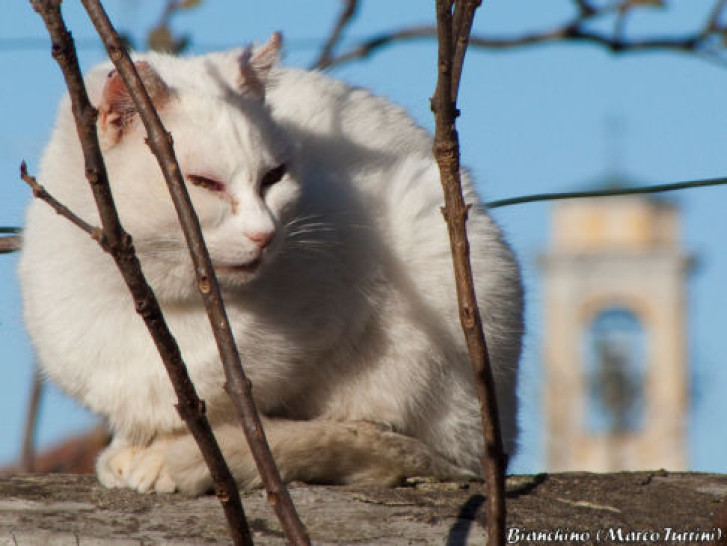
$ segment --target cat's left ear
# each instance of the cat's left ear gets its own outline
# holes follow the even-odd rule
[[[261,101],[265,100],[265,91],[268,78],[271,69],[279,60],[279,56],[282,45],[282,36],[279,32],[275,32],[265,44],[254,49],[250,46],[243,51],[238,60],[240,69],[239,80],[239,87],[241,92],[246,95],[251,96]]]
[[[108,74],[104,85],[98,110],[98,121],[99,137],[103,148],[109,148],[118,142],[137,115],[137,111],[126,87],[119,73],[115,69]],[[155,70],[145,61],[135,62],[136,69],[154,105],[158,110],[165,104],[170,95],[169,88]]]

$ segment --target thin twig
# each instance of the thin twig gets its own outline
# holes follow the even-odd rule
[[[622,4],[615,14],[612,38],[614,42],[622,44],[624,41],[627,17],[630,13],[629,4]]]
[[[354,17],[358,7],[358,0],[341,0],[344,4],[340,14],[332,30],[328,39],[324,45],[316,61],[311,65],[310,69],[325,69],[329,64],[332,58],[333,51],[338,44],[345,28]]]
[[[294,544],[311,544],[307,532],[298,515],[272,456],[253,397],[249,379],[245,376],[210,257],[203,238],[199,222],[190,199],[173,149],[171,136],[164,128],[147,92],[105,11],[98,0],[81,0],[103,42],[110,57],[128,90],[148,135],[147,142],[158,161],[166,181],[183,230],[194,266],[197,282],[221,356],[227,382],[225,388],[231,398],[268,496],[268,502],[274,508],[289,541]]]
[[[530,33],[515,37],[490,37],[482,35],[472,35],[469,39],[469,45],[475,48],[499,50],[537,45],[550,42],[563,41],[571,41],[591,43],[603,46],[615,53],[658,50],[668,50],[686,52],[699,52],[706,39],[696,36],[687,36],[680,38],[658,38],[626,41],[617,39],[601,33],[584,29],[577,25],[568,24],[564,26],[540,32]],[[405,28],[379,34],[363,41],[331,59],[326,68],[338,66],[356,60],[364,59],[398,42],[436,38],[436,27],[424,25]]]
[[[439,167],[445,200],[445,205],[442,211],[449,231],[461,325],[466,341],[475,378],[475,385],[480,405],[484,442],[484,452],[481,460],[487,484],[486,530],[489,545],[505,545],[505,471],[506,461],[501,436],[495,386],[480,312],[478,308],[472,273],[466,227],[469,206],[464,201],[460,176],[459,143],[455,123],[458,112],[456,106],[456,91],[467,41],[475,11],[480,0],[459,0],[455,3],[453,16],[451,2],[447,0],[436,0],[438,39],[438,73],[436,90],[431,105],[435,116],[435,133],[433,151]]]
[[[170,24],[173,17],[178,13],[188,7],[183,0],[167,0],[159,20],[147,36],[147,44],[150,49],[163,52],[177,54],[181,53],[189,44],[189,36],[183,35],[178,38],[174,37],[170,28]]]
[[[587,0],[573,0],[578,8],[581,15],[585,17],[589,17],[597,12],[596,8]]]
[[[41,373],[36,364],[33,375],[30,396],[28,401],[21,454],[20,463],[20,468],[22,472],[31,473],[35,471],[35,442],[39,410],[40,406],[43,389],[43,381]]]
[[[458,94],[465,54],[468,47],[475,10],[481,5],[481,0],[478,0],[474,2],[456,3],[452,24],[453,39],[456,41],[452,44],[453,49],[452,56],[452,85],[451,96],[455,102]]]
[[[727,4],[727,0],[719,0],[714,7],[706,24],[703,30],[702,36],[706,38],[709,34],[723,32],[724,28],[720,26],[720,20]]]
[[[93,226],[82,219],[48,193],[44,187],[37,182],[36,178],[28,173],[26,162],[22,161],[20,167],[20,171],[21,179],[27,183],[32,190],[34,197],[45,201],[58,214],[65,218],[73,224],[93,237],[103,245],[102,230],[98,227]]]
[[[167,327],[158,302],[144,277],[129,234],[122,227],[113,201],[96,131],[96,111],[89,101],[80,70],[72,38],[63,20],[60,9],[60,0],[31,0],[31,4],[44,20],[52,41],[52,54],[62,70],[68,88],[75,120],[86,164],[86,173],[101,218],[103,234],[99,241],[101,245],[114,259],[133,297],[137,311],[143,319],[155,343],[175,389],[178,399],[177,409],[197,442],[210,469],[216,488],[217,496],[223,506],[234,544],[251,545],[252,541],[236,484],[226,464],[205,415],[204,403],[200,400],[189,377],[176,341]]]

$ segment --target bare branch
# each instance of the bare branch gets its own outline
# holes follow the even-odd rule
[[[435,116],[435,133],[433,151],[439,167],[445,202],[442,211],[449,231],[461,324],[470,356],[480,406],[485,449],[481,460],[488,489],[486,515],[487,544],[500,545],[505,544],[505,473],[506,461],[501,436],[495,386],[481,317],[475,293],[466,227],[469,205],[465,203],[461,187],[459,145],[455,122],[458,112],[456,106],[458,82],[471,25],[479,0],[457,0],[454,16],[451,11],[452,4],[447,0],[437,0],[438,62],[437,86],[431,105]]]
[[[36,365],[33,375],[30,396],[28,401],[20,462],[20,468],[22,472],[30,473],[35,471],[35,440],[39,410],[43,388],[43,381],[40,371]]]
[[[333,51],[340,40],[343,32],[345,28],[354,17],[358,7],[358,0],[340,0],[344,3],[343,8],[335,24],[327,41],[322,49],[318,59],[311,65],[311,69],[324,69],[329,66],[332,57]]]
[[[69,91],[74,116],[86,163],[86,174],[96,201],[103,227],[102,246],[114,259],[131,293],[139,313],[152,336],[175,389],[179,401],[177,408],[198,444],[210,469],[216,487],[217,495],[224,509],[235,544],[251,545],[252,541],[236,484],[225,462],[205,415],[204,404],[199,398],[189,377],[178,346],[167,326],[156,298],[143,275],[129,235],[122,227],[112,198],[109,183],[96,132],[96,111],[89,101],[80,70],[72,38],[66,27],[60,12],[60,0],[31,0],[32,6],[43,18],[53,43],[52,52],[62,71]]]
[[[610,13],[615,9],[613,5],[596,8],[589,3],[576,1],[580,7],[578,16],[562,24],[549,29],[508,37],[501,37],[478,35],[469,36],[469,45],[476,48],[497,50],[524,47],[559,41],[589,43],[601,46],[615,53],[637,52],[665,50],[689,53],[701,53],[711,59],[718,57],[708,49],[711,37],[727,33],[727,25],[719,22],[727,4],[727,0],[719,0],[704,27],[693,33],[679,37],[660,37],[641,39],[627,39],[622,35],[623,19],[617,22],[614,32],[610,34],[595,31],[586,27],[586,22]],[[368,57],[396,43],[404,41],[431,39],[437,36],[437,27],[427,25],[402,28],[378,34],[363,40],[358,44],[330,59],[325,68],[329,68]]]
[[[21,237],[18,235],[12,235],[8,236],[0,236],[0,254],[11,253],[20,250],[22,243]]]
[[[204,241],[198,219],[192,205],[173,149],[171,135],[165,130],[136,70],[103,8],[98,0],[82,0],[83,5],[102,39],[112,61],[124,81],[147,132],[147,142],[158,161],[166,181],[184,233],[194,265],[199,290],[202,296],[223,363],[226,379],[226,389],[231,398],[268,495],[269,504],[274,508],[289,541],[294,544],[310,544],[310,540],[293,504],[287,489],[274,462],[253,398],[249,379],[245,376],[210,257]]]

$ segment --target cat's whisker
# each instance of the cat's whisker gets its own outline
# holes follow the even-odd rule
[[[315,239],[298,239],[293,242],[297,245],[302,246],[326,248],[332,248],[340,245],[340,241],[322,241]]]
[[[340,232],[342,227],[359,230],[372,231],[374,230],[373,226],[364,224],[344,223],[339,221],[338,223],[328,222],[306,222],[303,216],[299,221],[293,220],[286,225],[286,232],[288,237],[291,238],[302,233],[333,233]]]
[[[309,217],[297,218],[285,224],[285,228],[289,229],[302,226],[315,225],[320,225],[331,226],[335,224],[329,222],[323,221],[321,216],[318,215]]]
[[[288,228],[302,223],[306,223],[313,220],[318,220],[323,218],[323,216],[319,214],[311,214],[309,215],[297,216],[286,223],[284,226]]]
[[[292,239],[296,238],[300,236],[321,234],[334,233],[338,230],[331,228],[321,228],[319,229],[300,229],[296,231],[290,232],[289,231],[287,235],[288,239]]]

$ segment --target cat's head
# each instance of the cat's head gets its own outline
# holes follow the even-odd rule
[[[214,266],[223,287],[242,285],[261,275],[285,242],[284,226],[299,196],[300,188],[296,175],[295,149],[285,132],[274,122],[265,103],[265,89],[281,45],[281,37],[276,34],[262,47],[187,59],[150,55],[136,62],[136,67],[165,126],[172,136],[177,157],[201,224]],[[114,193],[123,222],[132,235],[150,283],[166,297],[185,297],[194,285],[193,270],[162,174],[145,142],[146,132],[118,72],[112,71],[106,75],[98,99],[98,130]]]

